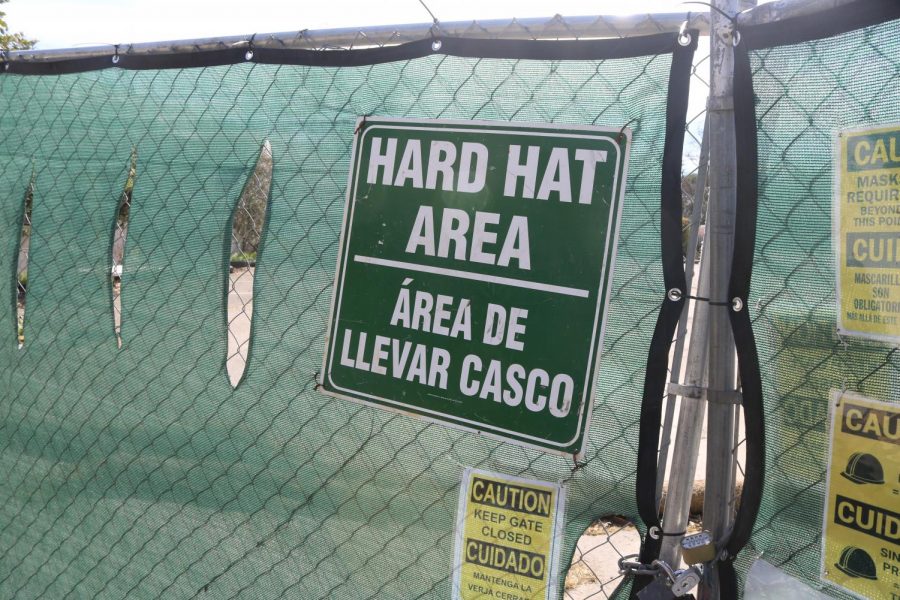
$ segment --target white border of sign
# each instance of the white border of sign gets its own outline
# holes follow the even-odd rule
[[[608,313],[600,304],[603,293],[603,280],[607,278],[605,296],[608,304],[612,291],[612,284],[618,246],[618,242],[630,154],[632,133],[628,127],[622,129],[594,126],[559,124],[543,124],[495,121],[430,120],[446,125],[493,127],[489,133],[573,138],[606,139],[617,149],[614,188],[618,186],[618,195],[612,199],[615,205],[610,212],[600,280],[601,287],[598,291],[594,333],[600,320],[600,334],[596,346],[592,346],[587,362],[587,374],[594,370],[594,376],[585,388],[575,437],[566,442],[554,443],[487,424],[461,419],[451,420],[452,416],[423,408],[339,387],[331,378],[329,366],[333,361],[334,348],[323,354],[323,364],[319,382],[323,383],[325,376],[335,389],[358,394],[380,402],[372,402],[343,393],[337,393],[322,389],[322,394],[407,415],[433,423],[467,431],[473,431],[488,437],[550,453],[568,456],[572,453],[524,441],[528,439],[560,447],[572,444],[578,437],[583,422],[590,423],[599,371]],[[326,351],[331,345],[331,337],[336,315],[339,313],[347,258],[345,251],[352,233],[353,200],[355,196],[361,158],[357,153],[357,144],[363,137],[355,134],[350,154],[357,162],[349,169],[344,213],[339,242],[339,252],[325,341]],[[459,130],[448,127],[426,127],[417,124],[430,119],[404,119],[370,116],[357,119],[356,129],[366,121],[401,124],[391,128],[432,131],[472,131],[471,127]],[[611,137],[583,136],[562,132],[558,134],[520,130],[502,130],[503,126],[515,126],[524,128],[569,130],[624,135],[626,139],[624,157],[620,156],[617,143]],[[583,446],[576,459],[584,456],[589,429],[585,426]],[[380,127],[376,124],[364,131],[363,136]],[[619,160],[622,164],[623,181],[619,181]],[[498,434],[484,431],[478,427],[496,430]],[[445,417],[432,417],[420,413],[429,413]],[[403,123],[414,123],[418,125],[403,127]],[[605,272],[607,261],[611,270]],[[508,437],[502,434],[507,433],[517,437]],[[345,232],[349,236],[345,245]]]
[[[894,345],[900,345],[900,336],[880,335],[847,328],[844,324],[843,313],[841,277],[842,270],[841,257],[843,240],[841,236],[842,176],[843,175],[842,152],[843,138],[858,133],[881,129],[900,128],[900,123],[888,123],[872,126],[851,128],[838,130],[834,133],[833,162],[832,223],[832,245],[834,257],[835,273],[836,308],[836,330],[839,335],[844,335],[888,343]]]
[[[471,467],[466,467],[462,474],[455,530],[452,569],[452,600],[457,600],[460,596],[460,584],[464,538],[466,509],[468,501],[467,492],[472,475],[481,475],[523,484],[529,484],[557,488],[556,505],[553,510],[553,530],[550,555],[549,576],[547,582],[545,600],[556,600],[558,596],[557,592],[559,583],[560,549],[563,543],[564,532],[563,525],[565,518],[566,495],[568,490],[565,484],[542,481],[518,477]]]

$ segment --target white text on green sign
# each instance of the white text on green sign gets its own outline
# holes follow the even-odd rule
[[[604,129],[486,123],[368,119],[360,122],[355,145],[322,385],[326,393],[380,405],[553,451],[578,454],[583,446],[610,276],[629,137]]]

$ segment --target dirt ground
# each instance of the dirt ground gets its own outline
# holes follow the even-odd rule
[[[255,269],[251,267],[233,269],[230,275],[231,283],[231,290],[228,300],[228,320],[229,324],[227,369],[232,385],[236,385],[244,371],[246,364],[253,307],[253,278]]]
[[[618,561],[622,556],[638,553],[640,544],[640,536],[633,524],[624,520],[612,518],[595,521],[579,539],[574,557],[565,582],[565,600],[599,600],[608,598],[621,582],[622,577],[618,570]]]

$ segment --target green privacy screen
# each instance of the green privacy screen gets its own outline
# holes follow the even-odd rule
[[[480,42],[492,58],[427,52],[387,62],[332,67],[247,63],[200,67],[22,75],[12,69],[0,77],[0,209],[2,216],[0,297],[13,299],[13,270],[26,191],[34,172],[24,348],[17,348],[14,306],[0,311],[0,596],[22,598],[446,598],[450,595],[453,536],[461,476],[467,466],[568,485],[563,564],[586,525],[603,513],[634,515],[634,472],[640,399],[649,340],[663,292],[659,258],[660,183],[672,52],[683,52],[672,34],[627,46],[537,42],[519,57],[506,46]],[[630,123],[633,137],[606,337],[586,454],[577,470],[572,460],[323,395],[315,390],[321,367],[356,119],[364,115],[622,127]],[[244,380],[233,389],[226,374],[228,245],[232,211],[265,139],[271,142],[274,167],[268,218],[256,267],[251,349]],[[134,148],[137,162],[122,280],[122,348],[117,347],[109,285],[111,234]]]
[[[860,18],[898,10],[887,3],[863,2],[839,14],[822,15],[787,26],[794,30],[779,41],[774,37],[762,40],[750,51],[759,145],[759,210],[751,305],[764,385],[767,449],[765,490],[751,545],[764,559],[819,588],[829,441],[831,392],[844,390],[895,403],[900,399],[900,359],[895,345],[837,333],[836,261],[832,235],[833,187],[835,183],[835,149],[840,131],[900,124],[900,101],[897,90],[900,67],[900,21],[893,20],[827,38],[784,45],[784,38],[802,34],[813,25],[839,26]],[[843,599],[851,596],[826,585],[823,591]],[[897,488],[897,472],[886,474],[886,484]],[[846,466],[832,465],[833,479]],[[897,543],[883,542],[881,546],[898,551]],[[749,35],[744,38],[754,43],[758,38]],[[894,513],[900,501],[895,495]]]

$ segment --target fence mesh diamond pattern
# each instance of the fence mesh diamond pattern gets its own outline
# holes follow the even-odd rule
[[[634,457],[644,365],[663,286],[658,259],[660,176],[670,55],[599,61],[550,61],[432,57],[360,67],[330,68],[250,64],[177,70],[104,70],[71,75],[0,76],[0,209],[6,229],[0,249],[0,265],[16,263],[24,198],[34,172],[24,345],[18,349],[15,305],[0,313],[0,386],[0,596],[22,598],[147,597],[447,598],[450,590],[454,525],[461,471],[472,466],[543,480],[565,480],[569,487],[563,554],[565,566],[586,526],[602,514],[634,515]],[[316,393],[342,217],[350,146],[357,116],[367,115],[631,126],[635,132],[609,318],[589,446],[580,469],[568,460]],[[250,348],[243,381],[233,388],[226,371],[232,214],[267,139],[271,150],[272,176],[267,222],[257,249]],[[133,176],[118,303],[113,307],[112,247],[124,185]],[[0,278],[0,295],[16,298],[13,275]],[[121,349],[118,345],[114,311],[120,310]]]
[[[900,396],[900,359],[896,347],[852,337],[839,337],[836,333],[836,281],[832,231],[833,148],[840,129],[900,123],[900,105],[896,93],[900,72],[900,22],[894,21],[822,40],[756,51],[751,54],[758,123],[759,163],[759,213],[753,287],[754,323],[763,375],[768,446],[765,493],[752,544],[767,561],[815,585],[819,579],[829,431],[829,391],[847,389],[895,403]],[[828,594],[850,598],[832,588]]]

